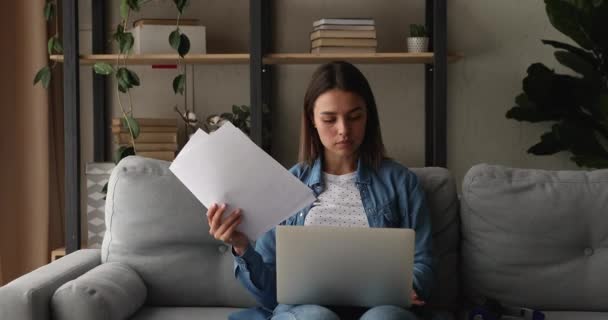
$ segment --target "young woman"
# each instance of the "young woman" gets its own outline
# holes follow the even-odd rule
[[[405,167],[386,158],[375,100],[367,80],[355,66],[346,62],[332,62],[319,67],[314,74],[305,96],[301,124],[300,163],[289,170],[313,190],[319,201],[300,211],[282,223],[288,225],[305,225],[360,226],[379,228],[413,228],[416,234],[413,286],[411,297],[414,305],[423,305],[430,293],[434,278],[431,252],[431,227],[422,189],[416,176]],[[261,306],[233,314],[229,319],[315,319],[319,320],[336,319],[346,311],[351,315],[361,309],[330,308],[316,305],[277,305],[275,262],[275,229],[271,230],[261,237],[253,248],[245,235],[236,230],[242,218],[240,209],[235,210],[222,222],[225,204],[213,204],[208,210],[209,232],[216,238],[232,246],[235,257],[235,274],[242,284],[252,293]],[[362,312],[361,319],[417,319],[411,311],[395,306],[378,306]]]

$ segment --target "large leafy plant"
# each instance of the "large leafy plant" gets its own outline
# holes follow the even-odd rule
[[[558,62],[575,72],[575,75],[559,74],[541,63],[535,63],[530,66],[523,81],[523,92],[515,98],[516,106],[507,112],[506,117],[520,121],[536,122],[553,121],[552,129],[541,136],[541,141],[529,148],[528,152],[535,155],[548,155],[563,151],[569,151],[572,155],[571,159],[580,167],[597,168],[608,168],[608,0],[545,0],[546,10],[551,23],[555,28],[573,40],[580,47],[556,41],[544,40],[542,42],[557,49],[554,55]]]

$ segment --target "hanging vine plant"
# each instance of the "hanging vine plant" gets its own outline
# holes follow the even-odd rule
[[[54,24],[55,34],[48,39],[47,46],[48,54],[50,55],[63,53],[63,48],[59,33],[57,14],[57,0],[47,0],[44,7],[44,15],[45,19],[49,25]],[[47,63],[47,64],[38,71],[35,76],[33,81],[34,85],[40,83],[45,88],[49,87],[52,75],[52,71],[56,66],[58,62]]]

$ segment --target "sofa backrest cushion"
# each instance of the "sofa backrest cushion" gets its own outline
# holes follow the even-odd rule
[[[497,299],[505,304],[533,307],[548,310],[567,310],[608,311],[608,170],[584,171],[552,171],[510,168],[488,165],[477,165],[470,169],[463,182],[461,203],[462,235],[463,282],[466,297],[474,301],[487,297]]]
[[[436,287],[432,289],[431,297],[428,302],[432,306],[453,306],[458,304],[460,300],[460,240],[460,227],[459,204],[454,180],[449,171],[443,168],[428,167],[424,168],[410,168],[416,174],[425,192],[426,202],[430,212],[433,232],[433,254],[435,262]]]
[[[141,276],[148,290],[147,304],[157,306],[215,306],[244,307],[256,305],[254,301],[234,276],[233,259],[230,248],[210,236],[205,215],[206,210],[199,202],[168,169],[169,162],[132,156],[122,160],[113,171],[109,181],[105,212],[106,231],[102,247],[102,262],[121,262],[130,266]]]

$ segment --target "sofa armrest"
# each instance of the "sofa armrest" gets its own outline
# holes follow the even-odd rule
[[[58,320],[98,320],[111,319],[120,320],[127,319],[137,311],[144,304],[147,294],[146,286],[140,276],[131,267],[122,263],[114,262],[112,263],[104,263],[81,276],[64,284],[56,291],[51,300],[53,319]]]
[[[65,283],[78,277],[97,266],[101,263],[101,254],[99,249],[86,249],[74,252],[68,255],[51,263],[41,267],[15,280],[0,288],[0,320],[11,320],[15,319],[26,320],[46,320],[51,319],[50,306],[51,298],[57,289]]]

